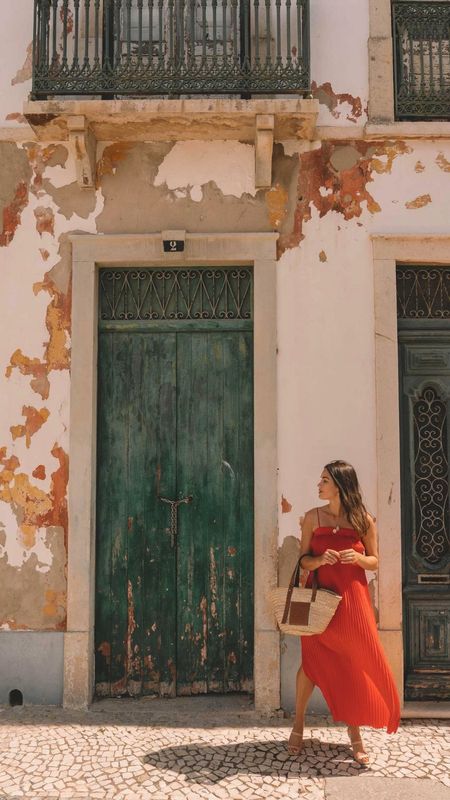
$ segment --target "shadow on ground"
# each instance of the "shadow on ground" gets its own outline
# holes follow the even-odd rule
[[[161,770],[166,770],[182,775],[188,782],[204,784],[215,784],[227,777],[231,777],[238,774],[281,777],[326,777],[355,774],[366,769],[353,762],[350,747],[345,745],[325,743],[315,739],[305,740],[305,750],[298,756],[292,756],[287,753],[285,739],[279,740],[242,742],[231,744],[214,745],[213,739],[209,744],[189,744],[182,746],[174,746],[151,751],[141,759],[144,764]]]

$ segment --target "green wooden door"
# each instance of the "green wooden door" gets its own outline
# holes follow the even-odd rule
[[[397,269],[399,325],[400,413],[402,484],[403,614],[405,666],[405,698],[411,700],[450,700],[450,518],[449,514],[450,452],[450,335],[448,321],[450,314],[449,293],[450,271],[442,268],[404,266]]]
[[[97,543],[96,661],[96,691],[98,695],[183,694],[252,690],[253,663],[253,381],[251,320],[243,315],[216,320],[222,306],[219,302],[211,319],[194,317],[198,294],[186,319],[145,317],[145,303],[131,317],[130,308],[138,296],[126,269],[115,274],[128,284],[114,314],[103,300],[111,285],[100,291],[101,318],[99,335]],[[175,506],[166,501],[190,499]]]

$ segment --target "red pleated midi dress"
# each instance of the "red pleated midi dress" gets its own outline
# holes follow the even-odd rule
[[[399,725],[400,707],[398,694],[391,671],[379,638],[364,569],[357,564],[344,564],[339,562],[332,565],[323,565],[317,569],[318,587],[332,590],[343,596],[331,622],[322,634],[301,637],[303,669],[308,678],[321,689],[334,720],[357,726],[362,725],[387,729],[388,734],[395,732]],[[363,555],[364,547],[358,534],[353,529],[341,528],[333,532],[333,528],[320,526],[313,533],[310,548],[311,555],[318,556],[324,553],[326,549],[343,550],[352,548]],[[312,578],[310,573],[306,585],[310,587]]]

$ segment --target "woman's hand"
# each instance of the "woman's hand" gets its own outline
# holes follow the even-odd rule
[[[329,564],[331,565],[339,562],[340,558],[340,553],[332,549],[328,549],[321,555],[321,565]]]
[[[359,563],[360,554],[352,548],[347,550],[342,550],[339,554],[341,563],[346,564],[350,564]]]

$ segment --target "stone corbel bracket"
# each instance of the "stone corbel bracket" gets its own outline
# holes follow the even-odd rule
[[[67,125],[69,140],[74,146],[76,167],[77,181],[81,188],[91,188],[95,186],[96,168],[96,140],[84,115],[74,115],[67,118]]]
[[[274,125],[275,119],[273,114],[257,114],[256,119],[255,142],[255,188],[270,188],[272,181],[272,160],[274,137]]]

